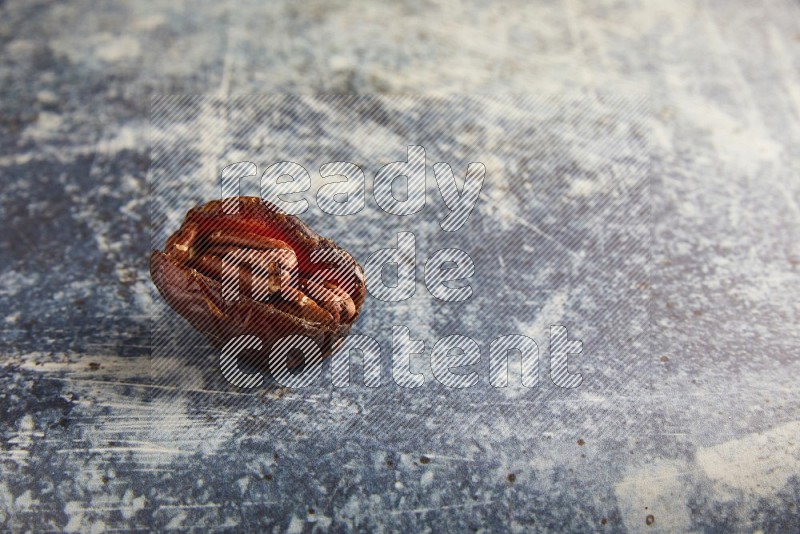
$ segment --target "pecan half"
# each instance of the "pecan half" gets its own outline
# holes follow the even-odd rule
[[[153,250],[150,259],[151,276],[155,285],[170,306],[218,347],[241,335],[254,335],[261,339],[264,351],[268,351],[276,340],[289,335],[304,335],[314,340],[325,356],[330,355],[339,340],[346,336],[359,313],[366,291],[364,271],[352,256],[329,239],[319,236],[297,217],[279,212],[275,206],[256,197],[235,197],[223,200],[215,200],[189,211],[180,229],[168,238],[164,251]]]

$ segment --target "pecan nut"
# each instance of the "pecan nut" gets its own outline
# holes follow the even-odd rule
[[[168,238],[164,251],[153,250],[150,259],[151,276],[155,285],[170,306],[217,347],[240,335],[252,335],[260,338],[267,351],[277,339],[291,335],[304,335],[315,341],[324,356],[330,355],[337,344],[349,331],[359,314],[366,292],[364,271],[352,256],[329,239],[320,236],[298,218],[281,212],[273,205],[257,197],[234,197],[224,200],[216,200],[190,210],[180,228]]]

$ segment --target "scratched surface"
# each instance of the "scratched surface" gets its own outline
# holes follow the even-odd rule
[[[184,2],[64,3],[9,1],[0,6],[0,175],[0,297],[2,364],[0,371],[0,521],[3,529],[92,531],[205,527],[301,531],[365,529],[688,531],[787,531],[800,525],[800,425],[798,304],[800,292],[800,5],[790,0],[659,3],[562,0],[554,2],[331,4]],[[396,388],[373,393],[356,390],[213,392],[200,368],[183,383],[153,386],[149,321],[154,304],[146,266],[150,243],[148,191],[150,99],[153,94],[346,93],[595,94],[648,93],[652,243],[648,343],[621,347],[629,374],[595,389],[475,390],[464,396],[426,384],[418,396]],[[589,332],[596,323],[580,321],[582,300],[565,284],[561,291],[536,293],[528,327],[540,328],[556,316]],[[479,220],[510,233],[539,226],[512,186],[511,195],[482,198]],[[395,312],[417,322],[412,335],[429,345],[452,319],[452,304],[431,315],[429,331],[413,305]],[[590,349],[574,361],[590,378],[612,367],[612,355]],[[341,235],[334,225],[327,229],[363,257],[386,233]],[[522,254],[509,247],[499,256],[508,267],[527,268]],[[362,327],[385,329],[377,305]],[[571,177],[566,185],[581,192],[594,182]],[[492,328],[488,336],[520,331],[516,323]],[[464,306],[466,318],[481,311]]]

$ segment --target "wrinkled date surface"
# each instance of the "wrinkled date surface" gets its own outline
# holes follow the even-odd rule
[[[153,251],[150,260],[151,276],[156,286],[169,305],[218,347],[241,335],[258,336],[267,351],[277,339],[291,335],[304,335],[314,340],[325,356],[330,355],[337,344],[349,331],[358,315],[365,296],[365,272],[352,256],[329,239],[319,236],[297,217],[280,213],[273,205],[255,197],[235,197],[213,201],[189,211],[180,229],[168,238],[164,251]]]

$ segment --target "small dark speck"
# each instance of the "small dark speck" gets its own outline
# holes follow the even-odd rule
[[[89,365],[89,369],[93,371],[100,369],[100,364],[96,362],[90,362]]]
[[[265,474],[264,473],[263,478],[265,481],[269,481],[272,480],[272,475],[270,474]]]
[[[608,522],[607,517],[606,519],[605,517],[601,519],[600,522],[602,525],[606,525]]]
[[[110,480],[108,476],[103,476],[102,479],[103,484],[108,484],[109,480]]]
[[[655,523],[655,519],[653,515],[651,514],[649,515],[647,515],[645,520],[646,524],[646,525],[650,526],[654,524]]]
[[[514,473],[510,473],[507,477],[508,482],[513,484],[516,480],[516,476]]]
[[[579,446],[583,446],[585,445],[585,441],[584,440],[579,438],[577,441],[577,443]]]
[[[665,355],[664,355],[660,357],[660,361],[665,363],[670,361],[669,357]]]
[[[389,458],[386,462],[387,467],[392,468],[394,467],[394,464],[392,460],[390,459]]]
[[[276,453],[273,454],[273,458],[275,461],[279,460],[280,456]]]
[[[430,458],[426,456],[422,455],[419,460],[421,464],[426,464],[430,463]]]
[[[310,515],[314,515],[315,513],[315,512],[314,508],[309,508],[308,510],[308,514]]]

